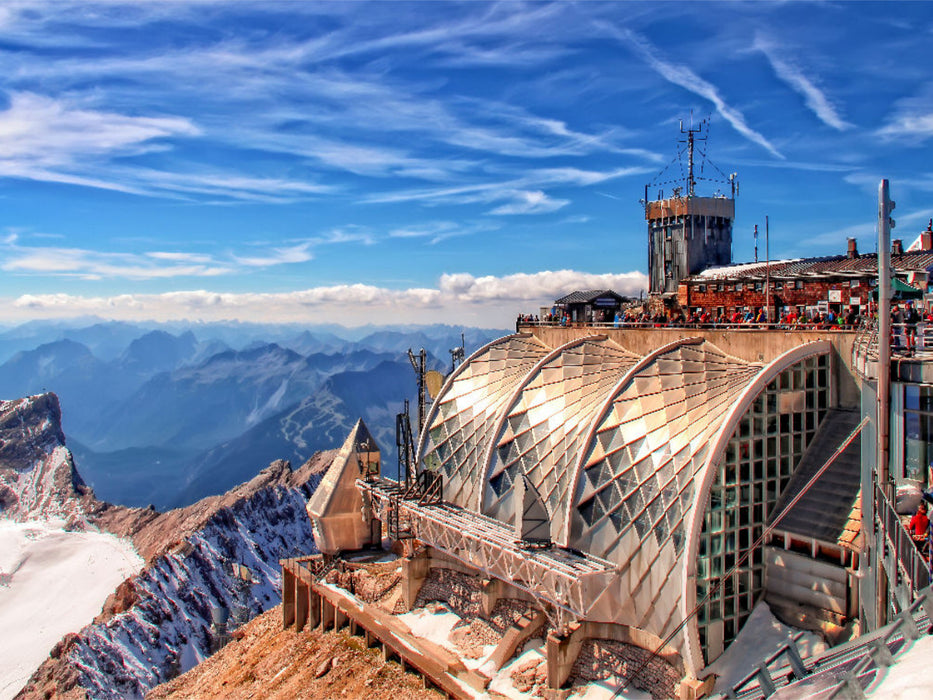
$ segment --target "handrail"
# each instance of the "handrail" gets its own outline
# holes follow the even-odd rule
[[[757,321],[739,322],[657,322],[653,320],[637,321],[573,321],[565,322],[528,319],[519,317],[516,323],[517,328],[528,327],[565,328],[642,329],[660,329],[683,328],[718,330],[726,329],[743,330],[780,330],[784,331],[797,330],[807,331],[836,330],[851,332],[859,328],[859,324],[848,324],[805,322],[761,322]]]
[[[791,642],[786,643],[755,669],[725,692],[726,697],[747,700],[754,698],[768,698],[779,690],[784,690],[801,680],[810,679],[826,674],[832,674],[837,682],[824,690],[826,698],[843,696],[851,698],[863,698],[864,694],[859,678],[870,671],[894,665],[895,661],[890,645],[900,639],[905,642],[901,649],[906,648],[906,643],[916,641],[922,634],[919,622],[925,620],[928,625],[933,617],[933,587],[928,586],[919,592],[916,599],[898,615],[896,620],[874,632],[810,658],[803,666],[803,676],[797,675],[796,664],[791,660],[790,665],[778,669],[772,674],[768,669],[790,646]],[[745,686],[758,677],[759,686],[746,689]],[[853,664],[840,673],[840,667],[847,664]],[[788,680],[791,675],[795,677],[793,681],[781,683]],[[795,644],[801,633],[792,638]]]
[[[895,554],[895,559],[912,599],[913,593],[928,586],[931,581],[930,571],[927,564],[910,535],[903,526],[898,515],[879,484],[875,484],[876,521],[879,531],[885,538]]]

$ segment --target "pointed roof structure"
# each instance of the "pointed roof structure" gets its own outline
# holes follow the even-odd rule
[[[358,550],[373,544],[372,521],[364,517],[363,497],[356,487],[356,480],[367,475],[379,475],[381,455],[375,440],[361,417],[348,435],[307,505],[307,511],[311,520],[315,542],[321,552],[331,554],[347,550]]]

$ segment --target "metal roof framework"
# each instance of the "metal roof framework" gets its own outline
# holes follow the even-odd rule
[[[513,529],[498,520],[446,503],[419,503],[417,499],[400,497],[397,485],[391,481],[370,482],[359,480],[356,485],[372,499],[373,514],[385,523],[397,516],[412,537],[458,559],[490,576],[507,582],[527,592],[550,607],[545,609],[554,624],[560,628],[574,621],[587,618],[595,608],[605,604],[618,604],[616,587],[610,585],[619,574],[612,563],[594,556],[557,547],[529,547],[516,539]]]

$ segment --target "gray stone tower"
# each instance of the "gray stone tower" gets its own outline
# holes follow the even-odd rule
[[[713,196],[696,196],[695,150],[699,150],[697,143],[705,141],[708,126],[704,120],[698,126],[685,129],[681,122],[681,132],[687,137],[680,142],[687,146],[680,151],[680,160],[687,155],[687,180],[667,180],[681,185],[673,188],[672,196],[665,198],[660,191],[656,200],[648,201],[648,184],[645,190],[645,217],[648,225],[649,243],[649,296],[675,296],[682,279],[713,266],[732,264],[732,234],[737,186],[735,174],[725,177],[712,163],[704,162],[699,177],[702,181],[728,185],[729,195],[717,193]],[[723,178],[704,177],[702,172],[708,168]],[[655,180],[660,180],[665,170]]]

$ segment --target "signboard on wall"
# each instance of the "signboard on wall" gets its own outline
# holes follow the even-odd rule
[[[832,289],[828,291],[828,301],[831,303],[842,303],[842,290],[832,290]]]
[[[861,301],[860,297],[850,297],[849,304],[851,306],[859,306],[861,305]]]
[[[829,302],[821,300],[817,302],[816,308],[819,313],[828,313],[829,309]]]

